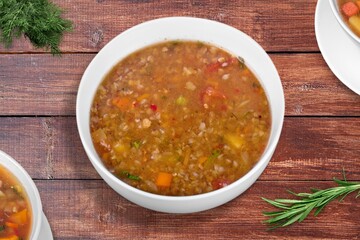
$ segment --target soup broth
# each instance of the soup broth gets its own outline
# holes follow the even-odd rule
[[[0,239],[12,240],[16,240],[20,239],[25,240],[30,240],[31,222],[31,210],[28,198],[27,199],[26,193],[21,185],[15,177],[7,171],[4,167],[0,166]]]
[[[169,41],[150,46],[133,53],[118,63],[107,75],[99,87],[94,98],[90,115],[90,124],[92,140],[99,155],[109,170],[120,179],[134,187],[152,193],[177,196],[192,195],[209,192],[226,186],[240,178],[249,171],[260,158],[268,142],[271,124],[271,116],[267,98],[263,88],[258,80],[242,59],[214,46],[200,42],[182,41]]]

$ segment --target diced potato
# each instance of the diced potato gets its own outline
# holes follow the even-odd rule
[[[121,153],[127,151],[128,148],[123,144],[121,143],[116,143],[113,148],[114,148],[114,149],[117,153]]]
[[[349,24],[359,35],[360,33],[360,16],[358,15],[356,15],[349,18]]]
[[[224,138],[227,143],[228,144],[232,147],[238,149],[239,149],[243,146],[244,142],[245,142],[243,138],[237,135],[230,133],[226,133],[228,134],[225,134]]]

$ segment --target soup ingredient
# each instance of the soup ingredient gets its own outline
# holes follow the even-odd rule
[[[297,222],[301,222],[309,215],[312,210],[315,210],[314,216],[317,216],[323,209],[327,205],[332,201],[336,199],[340,198],[340,202],[349,194],[356,191],[359,191],[356,196],[357,199],[360,195],[360,182],[351,182],[346,180],[345,174],[343,174],[345,180],[341,180],[334,178],[334,182],[338,184],[338,186],[322,190],[318,189],[312,189],[312,193],[296,193],[289,191],[290,193],[301,199],[280,199],[270,200],[262,197],[262,199],[273,206],[280,209],[280,211],[266,212],[262,213],[266,216],[270,218],[264,222],[270,226],[270,229],[273,229],[281,227],[285,227]]]
[[[338,0],[338,5],[344,21],[355,34],[360,37],[360,0]]]
[[[11,44],[14,37],[20,37],[22,34],[31,41],[32,44],[37,48],[41,48],[50,49],[52,54],[60,54],[59,45],[63,36],[64,32],[72,30],[72,22],[61,17],[62,10],[54,4],[46,0],[33,0],[29,1],[19,0],[0,0],[0,42],[4,44],[8,48]]]
[[[0,240],[6,239],[4,240],[12,239],[19,240],[17,239],[29,240],[30,236],[31,220],[31,215],[29,202],[27,198],[26,194],[21,186],[15,178],[7,170],[0,166]]]
[[[352,28],[356,31],[360,33],[360,15],[356,15],[349,18],[349,23]]]
[[[186,41],[168,41],[146,47],[131,54],[118,63],[106,76],[98,88],[91,107],[90,120],[91,135],[96,151],[109,171],[126,183],[141,190],[157,194],[175,196],[185,196],[206,193],[226,186],[242,177],[257,163],[266,147],[270,133],[271,115],[266,95],[257,78],[245,64],[243,58],[238,58],[219,48],[205,43]]]
[[[157,177],[156,181],[156,185],[159,187],[170,187],[172,179],[172,175],[169,173],[164,172],[160,172]]]
[[[357,5],[353,2],[349,1],[351,2],[348,2],[342,5],[342,8],[341,8],[344,13],[347,17],[350,17],[359,13],[359,9]]]

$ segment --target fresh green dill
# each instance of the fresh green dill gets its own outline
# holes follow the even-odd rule
[[[0,42],[6,46],[4,47],[10,47],[14,38],[18,38],[22,35],[29,39],[32,44],[37,48],[44,48],[51,51],[52,54],[60,54],[59,45],[63,36],[64,32],[72,30],[72,21],[61,18],[62,11],[59,7],[47,0],[0,0]]]
[[[270,219],[265,220],[264,222],[269,225],[270,229],[273,229],[281,227],[285,227],[297,222],[301,222],[309,215],[312,210],[315,210],[314,215],[315,217],[322,211],[325,206],[335,199],[339,199],[341,201],[349,194],[356,191],[359,191],[356,196],[357,199],[360,195],[360,182],[350,182],[346,180],[345,173],[344,176],[344,180],[340,180],[335,178],[332,180],[339,185],[338,186],[322,190],[318,189],[311,189],[312,193],[296,193],[289,191],[292,194],[299,198],[297,199],[280,199],[270,200],[265,198],[261,198],[271,205],[281,210],[278,211],[266,212],[262,213]]]

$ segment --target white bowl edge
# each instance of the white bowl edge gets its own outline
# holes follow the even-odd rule
[[[37,240],[40,233],[41,228],[42,214],[42,205],[40,195],[36,186],[29,174],[26,171],[16,160],[6,153],[0,150],[0,165],[7,169],[11,174],[15,176],[25,190],[30,202],[32,210],[32,223],[31,240]]]
[[[172,17],[159,19],[143,23],[123,32],[108,43],[91,62],[83,75],[79,88],[76,106],[77,123],[80,136],[86,152],[94,167],[104,180],[117,192],[129,200],[147,208],[162,212],[183,213],[200,211],[212,208],[229,201],[243,192],[254,183],[264,170],[271,158],[280,137],[285,111],[285,103],[282,85],[276,69],[270,58],[258,43],[242,32],[227,25],[209,20],[185,17]],[[261,160],[243,177],[229,186],[209,193],[192,196],[178,197],[163,196],[144,192],[126,184],[111,174],[100,161],[93,161],[99,158],[92,145],[89,127],[90,106],[85,103],[91,103],[96,89],[106,73],[119,61],[135,50],[163,40],[198,40],[219,46],[232,53],[237,54],[245,59],[247,66],[251,68],[259,78],[267,93],[274,91],[279,94],[267,94],[272,110],[272,128],[268,146]],[[139,32],[145,31],[151,26],[152,31],[147,33],[143,40],[136,42]],[[259,55],[264,63],[265,70],[259,72],[258,67]],[[191,34],[179,31],[179,25],[192,29]],[[246,48],[254,49],[257,54],[240,54]],[[121,54],[117,55],[113,53],[115,46],[123,46]],[[209,202],[203,201],[213,195],[220,195],[216,200]],[[238,47],[237,41],[245,41],[246,46]],[[274,82],[268,84],[265,78],[271,78]],[[93,84],[85,83],[90,79],[95,79]],[[99,65],[97,71],[90,70]],[[162,36],[164,32],[168,33],[167,37]],[[205,27],[211,26],[210,30]]]
[[[330,4],[332,11],[336,18],[338,22],[341,26],[344,31],[350,36],[352,37],[352,39],[360,44],[360,37],[357,36],[344,21],[344,20],[340,12],[340,10],[337,3],[337,0],[330,0]]]

